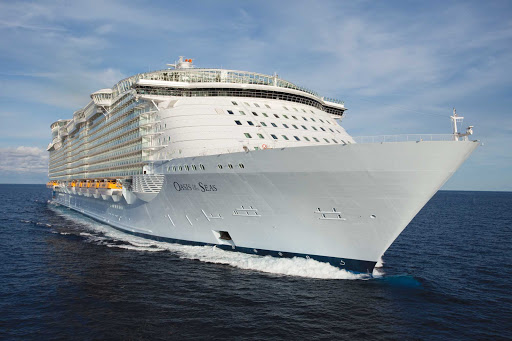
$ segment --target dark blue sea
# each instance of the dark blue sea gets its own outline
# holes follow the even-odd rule
[[[230,339],[251,340],[274,339],[309,340],[369,339],[382,340],[411,339],[512,339],[512,192],[467,192],[441,191],[434,196],[389,249],[372,277],[349,274],[312,260],[298,259],[278,259],[233,253],[207,247],[185,246],[149,241],[121,233],[62,207],[49,204],[50,192],[44,185],[0,185],[0,339],[38,340],[87,339],[149,340]]]

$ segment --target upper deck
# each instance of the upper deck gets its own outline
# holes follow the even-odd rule
[[[343,112],[345,109],[343,101],[331,98],[322,97],[317,92],[297,85],[283,79],[279,78],[277,74],[271,75],[267,75],[259,73],[236,70],[219,69],[211,68],[197,68],[192,65],[192,59],[183,60],[180,56],[180,60],[174,64],[168,64],[172,68],[133,75],[120,81],[112,87],[111,92],[107,89],[103,89],[92,94],[91,97],[97,105],[108,105],[108,102],[113,103],[122,94],[138,85],[161,87],[170,87],[180,89],[251,89],[271,91],[303,96],[315,101],[320,105],[324,107],[335,109],[336,113]]]

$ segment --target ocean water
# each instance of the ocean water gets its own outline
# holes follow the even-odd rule
[[[0,185],[0,339],[40,340],[57,339],[118,339],[122,340],[213,339],[237,339],[250,340],[273,339],[317,340],[360,339],[392,340],[401,339],[512,339],[512,193],[442,191],[433,197],[384,255],[373,276],[351,274],[312,260],[298,259],[279,259],[227,252],[210,247],[183,246],[146,240],[125,234],[62,207],[49,204],[50,190],[38,185]]]

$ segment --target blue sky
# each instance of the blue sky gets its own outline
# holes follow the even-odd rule
[[[50,124],[60,118],[70,118],[73,111],[87,104],[90,93],[105,87],[110,87],[123,77],[149,70],[161,69],[181,55],[194,59],[198,67],[220,67],[266,73],[278,73],[282,78],[317,91],[323,95],[343,99],[349,111],[342,124],[352,136],[418,133],[450,133],[450,116],[453,106],[465,118],[464,125],[475,125],[475,137],[484,143],[443,188],[477,190],[512,190],[512,1],[172,1],[109,1],[78,2],[58,1],[18,2],[0,2],[0,183],[41,183],[46,181],[47,154],[45,149],[50,140]]]

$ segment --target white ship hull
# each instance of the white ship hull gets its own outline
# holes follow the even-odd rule
[[[77,195],[72,193],[54,192],[56,202],[127,232],[155,239],[162,239],[183,243],[217,245],[230,250],[282,257],[302,256],[328,262],[343,269],[359,272],[371,272],[376,262],[418,212],[473,151],[479,143],[467,141],[423,141],[379,144],[356,144],[278,149],[199,157],[168,161],[153,171],[164,176],[163,186],[157,195],[149,198],[136,193],[125,193],[118,202]],[[168,171],[173,165],[204,164],[206,170]],[[232,170],[226,164],[236,165]],[[230,234],[228,240],[223,232]]]

